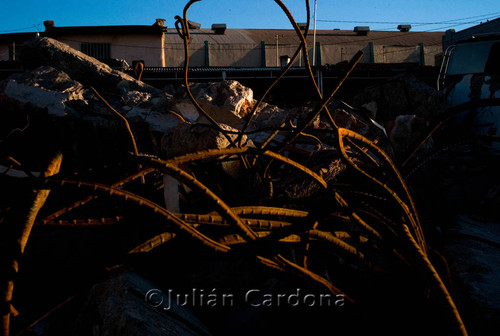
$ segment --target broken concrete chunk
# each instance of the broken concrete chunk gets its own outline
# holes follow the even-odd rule
[[[220,82],[198,83],[189,88],[193,96],[200,105],[210,116],[218,122],[230,125],[239,128],[243,123],[242,119],[248,116],[253,107],[254,102],[252,89],[244,86],[236,81],[229,80]],[[189,99],[187,93],[178,91],[172,104],[173,109],[191,122],[207,122],[204,118],[200,118],[200,113]]]
[[[254,118],[253,119],[253,128],[274,127],[278,127],[291,118],[295,115],[295,111],[286,110],[277,106],[271,105],[266,103],[262,103],[257,110]]]
[[[121,97],[124,98],[116,102],[116,105],[126,118],[133,122],[136,121],[143,122],[149,125],[151,131],[166,133],[168,132],[182,120],[179,117],[169,112],[171,109],[171,96],[165,93],[153,94],[141,91],[130,91]]]
[[[89,104],[84,96],[87,91],[84,89],[82,84],[73,80],[65,73],[48,66],[41,66],[31,71],[12,75],[9,79],[3,82],[3,93],[7,96],[14,99],[23,104],[30,104],[38,108],[42,109],[46,108],[50,115],[61,117],[68,115],[76,115],[77,111],[68,105],[69,101],[74,106],[78,104],[83,107]]]
[[[151,131],[162,133],[170,132],[172,128],[181,122],[180,119],[172,114],[164,113],[152,110],[149,108],[144,108],[139,106],[135,106],[130,109],[126,114],[126,118],[130,121],[135,122],[142,122],[146,123]]]
[[[253,94],[253,90],[244,86],[237,81],[231,80],[225,80],[225,81],[214,83],[199,83],[194,85],[191,89],[192,94],[199,103],[213,105],[232,113],[240,118],[245,118],[252,108],[254,103]]]
[[[200,114],[192,102],[183,100],[181,101],[177,101],[173,102],[172,106],[175,111],[179,113],[182,117],[191,122],[195,122],[199,119],[200,115]]]
[[[174,127],[171,133],[164,135],[162,139],[162,151],[166,157],[172,157],[189,153],[211,149],[219,149],[229,147],[230,143],[228,139],[220,132],[213,127],[208,125],[191,125],[187,123],[181,123]],[[234,132],[237,130],[225,124],[220,124],[220,127],[225,130]],[[246,136],[243,136],[242,145],[252,145],[249,141]],[[237,138],[237,134],[233,133],[228,135],[234,142]]]
[[[83,53],[72,48],[66,44],[51,38],[45,37],[30,40],[26,42],[22,50],[21,58],[24,64],[27,68],[35,68],[42,65],[48,65],[66,73],[73,79],[97,89],[112,90],[120,93],[124,93],[131,90],[136,90],[150,92],[156,92],[160,90],[135,79],[129,75],[113,69],[107,65]]]
[[[131,106],[137,105],[142,103],[149,102],[150,101],[152,97],[151,93],[147,92],[143,92],[135,90],[131,91],[129,91],[124,94],[124,100],[126,104],[126,105]]]

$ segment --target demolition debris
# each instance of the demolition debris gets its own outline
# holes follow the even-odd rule
[[[257,333],[272,329],[291,334],[320,332],[335,325],[336,331],[359,334],[376,329],[391,334],[466,334],[465,325],[474,323],[468,310],[461,320],[468,295],[453,285],[464,271],[453,275],[441,253],[456,257],[455,240],[447,245],[442,241],[444,234],[473,234],[448,218],[458,201],[440,209],[435,200],[455,186],[467,174],[449,163],[450,155],[469,162],[461,168],[479,173],[483,155],[456,145],[447,128],[429,135],[434,126],[432,117],[446,115],[446,103],[441,94],[408,75],[359,93],[349,102],[318,93],[302,106],[281,108],[254,97],[252,90],[233,80],[214,83],[190,83],[186,75],[184,85],[166,90],[145,84],[51,38],[40,38],[28,42],[23,50],[24,72],[14,74],[0,83],[0,176],[2,186],[0,214],[2,253],[6,260],[4,304],[9,307],[3,316],[3,334],[91,334],[149,335],[153,334],[220,335]],[[190,293],[198,287],[245,298],[228,306],[212,307],[159,301],[150,293]],[[498,203],[498,192],[465,179],[477,199],[489,198],[482,208],[492,210]],[[273,304],[284,293],[301,293],[302,307]],[[188,52],[189,31],[187,18],[178,17],[176,26]],[[326,294],[343,303],[325,306],[308,304]],[[363,55],[359,52],[348,65],[352,70]],[[308,48],[298,28],[302,43],[294,57]],[[446,181],[441,175],[443,165],[450,170]],[[484,309],[497,314],[493,304]],[[446,211],[436,216],[433,207]],[[396,91],[407,92],[405,101]],[[437,191],[429,196],[431,186]]]

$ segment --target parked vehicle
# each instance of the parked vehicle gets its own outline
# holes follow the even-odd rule
[[[486,34],[474,36],[470,39],[459,42],[448,48],[445,52],[438,81],[438,89],[443,90],[451,109],[455,114],[454,120],[459,130],[468,132],[479,137],[481,146],[496,155],[500,155],[500,34]]]

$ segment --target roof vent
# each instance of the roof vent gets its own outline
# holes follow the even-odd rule
[[[189,21],[188,19],[188,28],[191,29],[199,29],[201,28],[201,24],[193,21]]]
[[[406,25],[398,25],[397,28],[399,30],[402,32],[406,32],[410,31],[411,27],[412,26],[408,24]]]
[[[358,26],[354,27],[354,32],[355,32],[360,36],[366,36],[370,30],[369,26]]]
[[[300,29],[305,31],[307,27],[307,23],[297,23],[297,24]]]
[[[212,25],[211,29],[213,30],[215,34],[224,34],[227,27],[226,28],[226,24],[212,24]]]

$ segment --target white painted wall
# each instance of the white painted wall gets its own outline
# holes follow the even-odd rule
[[[124,59],[131,65],[134,60],[144,60],[146,66],[154,66],[159,67],[164,66],[164,60],[162,39],[160,35],[138,34],[128,34],[124,35],[71,35],[58,38],[58,40],[69,45],[76,50],[81,50],[81,43],[111,43],[111,58]]]

